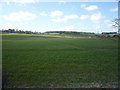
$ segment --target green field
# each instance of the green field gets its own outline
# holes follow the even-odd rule
[[[118,77],[118,44],[117,39],[103,38],[89,38],[81,37],[77,38],[65,37],[61,37],[45,35],[35,35],[15,34],[4,34],[2,38],[2,50],[2,57],[3,73],[5,81],[5,87],[41,87],[39,88],[49,87],[47,88],[53,87],[58,88],[65,87],[117,87]]]

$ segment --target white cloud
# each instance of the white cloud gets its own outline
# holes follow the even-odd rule
[[[78,18],[78,15],[72,14],[73,15],[64,16],[64,18],[60,18],[52,19],[53,22],[66,22],[70,19],[74,19]]]
[[[87,15],[81,15],[80,18],[82,20],[88,19],[89,16]]]
[[[44,12],[40,13],[40,16],[46,16],[48,15]]]
[[[117,12],[118,10],[117,6],[116,8],[111,8],[110,11],[113,12]]]
[[[63,12],[61,11],[55,11],[51,12],[49,16],[52,17],[62,16],[63,14]]]
[[[86,9],[88,11],[93,11],[98,9],[98,6],[94,5],[88,6],[88,8],[85,4],[81,4],[80,7]]]
[[[99,7],[95,5],[91,5],[91,6],[84,8],[89,11],[97,10],[98,8]]]
[[[74,19],[78,18],[78,15],[72,14],[64,17],[67,19]]]
[[[86,6],[86,4],[81,4],[80,6],[81,8],[85,8]]]
[[[19,11],[21,12],[15,12],[8,15],[3,16],[4,19],[6,20],[15,21],[28,20],[32,20],[36,18],[36,14],[32,14],[34,13]]]
[[[93,14],[90,16],[90,20],[94,21],[95,22],[100,22],[104,17],[100,12],[98,13]]]
[[[57,19],[53,19],[50,21],[57,22],[66,22],[68,20],[64,18],[55,18]]]

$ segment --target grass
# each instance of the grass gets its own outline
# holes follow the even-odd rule
[[[117,82],[118,78],[117,73],[118,75],[118,59],[117,61],[118,55],[117,44],[118,44],[117,40],[113,40],[105,38],[76,38],[54,37],[47,35],[27,35],[15,34],[9,35],[5,34],[7,35],[3,35],[3,48],[2,52],[3,66],[3,70],[5,74],[7,82],[5,86],[6,87],[41,87],[39,88],[46,87],[81,87],[85,85],[87,83],[93,83],[93,82],[98,83],[107,84],[105,83]]]

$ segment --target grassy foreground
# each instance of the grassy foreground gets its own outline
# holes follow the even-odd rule
[[[46,87],[59,87],[57,88],[66,87],[112,87],[111,85],[115,85],[113,87],[118,87],[113,83],[117,83],[118,77],[118,60],[117,62],[118,55],[117,40],[115,40],[107,38],[72,38],[58,37],[34,35],[25,35],[17,34],[19,35],[14,34],[10,35],[6,34],[7,35],[3,35],[3,42],[2,40],[3,48],[2,53],[3,71],[5,82],[5,87],[41,87],[39,88]]]

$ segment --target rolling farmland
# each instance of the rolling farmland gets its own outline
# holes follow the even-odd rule
[[[105,38],[101,38],[75,37],[62,37],[51,35],[37,35],[17,34],[3,34],[2,40],[2,60],[4,79],[4,87],[38,87],[42,88],[46,87],[50,88],[51,87],[59,88],[64,87],[79,87],[77,88],[84,87],[117,87],[118,75],[118,43],[116,37],[115,39]]]

